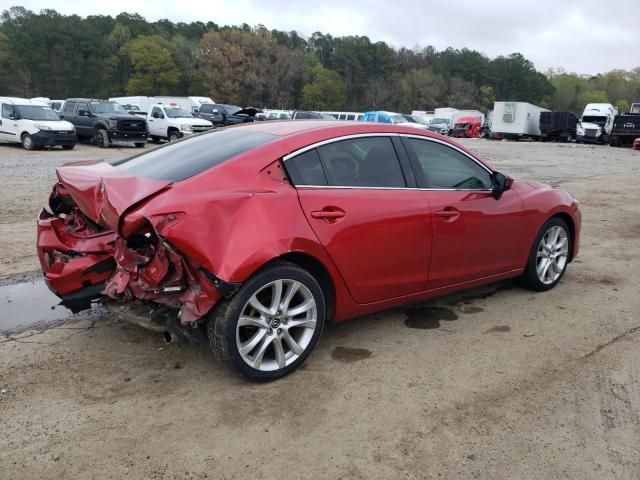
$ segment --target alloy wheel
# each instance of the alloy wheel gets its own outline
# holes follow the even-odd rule
[[[569,248],[567,232],[563,227],[556,225],[550,228],[542,237],[538,246],[536,260],[536,271],[538,278],[543,284],[548,285],[553,283],[559,278],[567,264]]]
[[[243,361],[252,368],[262,371],[273,371],[281,369],[289,365],[302,355],[310,344],[318,323],[318,311],[315,298],[310,290],[301,282],[291,279],[278,279],[267,284],[250,297],[242,309],[236,328],[236,347]]]

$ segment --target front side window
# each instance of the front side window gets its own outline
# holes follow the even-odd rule
[[[2,117],[5,118],[15,117],[15,110],[13,106],[9,104],[3,104],[2,107]]]
[[[490,175],[488,171],[466,155],[450,147],[438,142],[413,138],[402,138],[412,161],[420,188],[443,189],[454,189],[487,190],[491,189]]]
[[[83,111],[86,112],[90,112],[88,104],[84,102],[79,102],[78,105],[78,114]]]
[[[339,141],[322,146],[318,148],[327,177],[330,186],[337,186],[384,187],[391,188],[401,188],[406,186],[400,164],[391,139],[387,137],[364,137],[360,138]]]
[[[152,118],[163,118],[164,116],[164,115],[159,107],[154,107],[152,111]]]

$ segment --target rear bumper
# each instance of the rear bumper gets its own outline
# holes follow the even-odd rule
[[[57,295],[63,298],[92,286],[105,283],[111,276],[115,267],[115,263],[113,259],[113,242],[115,238],[115,233],[110,231],[85,236],[77,235],[68,229],[62,218],[52,215],[44,209],[40,213],[37,224],[37,253],[47,286]]]
[[[55,131],[46,131],[42,130],[31,135],[31,137],[37,146],[72,146],[76,145],[78,141],[75,133],[62,133]]]

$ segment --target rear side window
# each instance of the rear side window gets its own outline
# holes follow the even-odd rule
[[[76,102],[66,102],[64,109],[64,112],[67,113],[73,113],[73,112],[75,108]]]
[[[289,159],[285,163],[286,169],[293,183],[298,186],[305,185],[320,186],[324,186],[328,185],[325,173],[316,149],[313,149]]]
[[[486,190],[491,188],[491,184],[489,172],[472,159],[457,150],[437,142],[412,138],[403,138],[416,172],[418,183],[421,188],[442,189]]]
[[[365,137],[334,142],[318,148],[327,177],[330,186],[346,186],[399,188],[407,186],[405,181],[398,158],[390,138],[386,137]]]
[[[277,136],[260,132],[248,132],[244,129],[231,129],[227,130],[212,131],[174,142],[130,158],[112,163],[115,167],[128,172],[134,175],[177,182],[195,175],[236,156],[278,138]]]

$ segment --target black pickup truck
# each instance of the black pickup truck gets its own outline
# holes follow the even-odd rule
[[[640,138],[640,114],[632,113],[627,114],[617,115],[614,117],[612,129],[609,138],[609,145],[614,147],[631,146],[636,138]]]
[[[96,145],[105,148],[113,144],[133,144],[138,148],[142,148],[147,144],[148,130],[146,120],[139,116],[129,114],[120,104],[111,101],[79,98],[66,99],[64,109],[59,113],[60,117],[74,124],[78,138],[92,139]]]
[[[540,112],[540,128],[542,141],[552,140],[553,141],[561,141],[565,142],[576,138],[576,132],[578,120],[575,114],[571,112]]]

